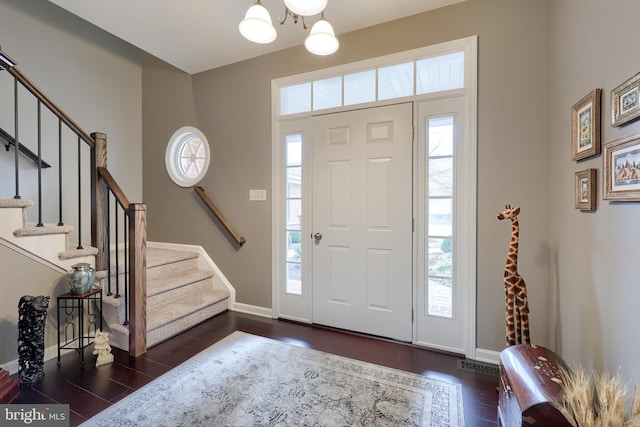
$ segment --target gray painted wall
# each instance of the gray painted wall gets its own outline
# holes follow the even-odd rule
[[[163,154],[169,136],[179,126],[191,124],[191,117],[167,119],[165,103],[147,100],[147,94],[166,90],[166,81],[160,81],[155,88],[145,82],[145,131],[144,193],[149,209],[149,239],[200,244],[210,253],[236,288],[238,302],[271,308],[271,202],[249,202],[249,189],[266,188],[271,195],[271,115],[270,83],[272,79],[411,49],[478,34],[479,38],[478,243],[478,348],[498,350],[504,346],[504,296],[502,276],[510,237],[510,224],[497,221],[496,214],[507,203],[522,206],[520,270],[529,285],[532,336],[536,343],[547,345],[550,326],[546,308],[549,295],[549,112],[550,62],[549,1],[505,0],[470,0],[460,4],[343,35],[339,52],[327,58],[311,56],[302,46],[193,75],[193,89],[198,126],[208,138],[212,154],[210,169],[201,184],[221,210],[248,241],[242,248],[235,247],[195,196],[193,190],[181,189],[170,181],[165,171]]]
[[[637,202],[603,202],[603,155],[577,162],[571,161],[570,151],[571,131],[571,107],[594,88],[602,88],[602,143],[640,131],[640,120],[614,129],[611,125],[611,91],[640,71],[640,63],[634,46],[637,39],[637,17],[640,13],[640,2],[629,0],[617,0],[605,3],[597,0],[565,0],[552,2],[551,89],[550,120],[551,131],[550,148],[550,190],[552,289],[550,308],[552,331],[551,340],[568,361],[580,361],[587,367],[603,368],[614,373],[619,366],[625,378],[631,379],[640,377],[640,335],[633,316],[640,298],[640,288],[635,268],[639,253],[640,227],[636,227],[640,210]],[[598,168],[598,206],[594,213],[586,213],[574,209],[574,173],[589,168]]]

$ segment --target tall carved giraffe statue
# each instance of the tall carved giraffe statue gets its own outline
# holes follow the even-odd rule
[[[512,223],[512,231],[510,244],[504,273],[505,293],[506,315],[506,340],[507,346],[525,343],[530,345],[529,322],[529,313],[526,286],[524,280],[519,274],[517,270],[518,249],[519,241],[519,227],[518,216],[520,212],[520,208],[507,205],[505,210],[498,214],[498,220],[510,219]]]

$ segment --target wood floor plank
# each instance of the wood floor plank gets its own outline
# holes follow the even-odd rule
[[[70,426],[76,426],[116,402],[233,332],[237,330],[364,361],[461,384],[463,388],[466,427],[497,427],[496,411],[498,395],[496,391],[498,381],[495,377],[458,370],[457,363],[459,356],[430,351],[414,346],[323,327],[319,327],[231,312],[225,312],[149,349],[147,353],[137,358],[130,357],[127,352],[113,348],[114,363],[95,368],[95,357],[87,347],[84,353],[86,362],[83,367],[79,362],[79,355],[74,352],[64,355],[60,367],[54,359],[45,363],[45,378],[31,388],[23,388],[14,403],[69,403],[71,409]]]

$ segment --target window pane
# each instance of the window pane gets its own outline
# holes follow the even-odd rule
[[[311,83],[309,82],[304,83],[281,88],[280,92],[281,104],[281,114],[284,115],[311,111]]]
[[[442,55],[417,61],[416,63],[417,77],[417,85],[416,92],[419,94],[429,93],[446,90],[460,88],[464,87],[464,52],[457,52],[450,54]]]
[[[429,205],[428,232],[429,236],[434,236],[447,237],[452,236],[452,199],[429,199]]]
[[[376,75],[375,70],[369,70],[365,71],[344,75],[344,105],[350,105],[375,101],[375,83]]]
[[[444,158],[429,159],[428,185],[429,191],[429,196],[445,196],[450,197],[453,193],[453,157],[446,157]]]
[[[297,263],[287,263],[287,274],[285,292],[291,294],[302,295],[301,280],[301,264]]]
[[[430,238],[428,241],[428,275],[450,277],[452,277],[452,251],[453,253],[452,239],[440,239]]]
[[[299,199],[293,199],[287,201],[287,219],[286,228],[292,230],[301,230],[301,221],[302,217],[301,200]]]
[[[433,118],[429,119],[429,125],[428,123],[429,133],[428,137],[429,139],[429,157],[434,156],[453,155],[453,119],[452,115],[447,117]]]
[[[384,100],[413,95],[414,89],[414,62],[407,62],[409,63],[398,64],[378,69],[378,100]]]
[[[300,133],[295,135],[288,135],[286,138],[286,146],[287,166],[301,165],[302,153],[302,143]]]
[[[291,261],[300,262],[302,258],[301,247],[301,231],[287,231],[287,261]]]
[[[301,198],[301,167],[294,167],[292,168],[287,168],[287,198]]]
[[[452,318],[452,301],[453,297],[452,286],[452,280],[448,279],[433,278],[429,278],[428,283],[427,301],[428,313],[429,315],[443,317]]]
[[[340,76],[331,78],[319,80],[313,82],[313,109],[316,110],[338,107],[342,105],[342,78]]]

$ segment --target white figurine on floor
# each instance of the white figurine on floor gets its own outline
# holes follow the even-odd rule
[[[95,338],[93,355],[97,355],[96,366],[99,366],[111,363],[113,362],[114,358],[113,354],[111,354],[111,348],[109,344],[109,340],[108,333],[97,330]]]

